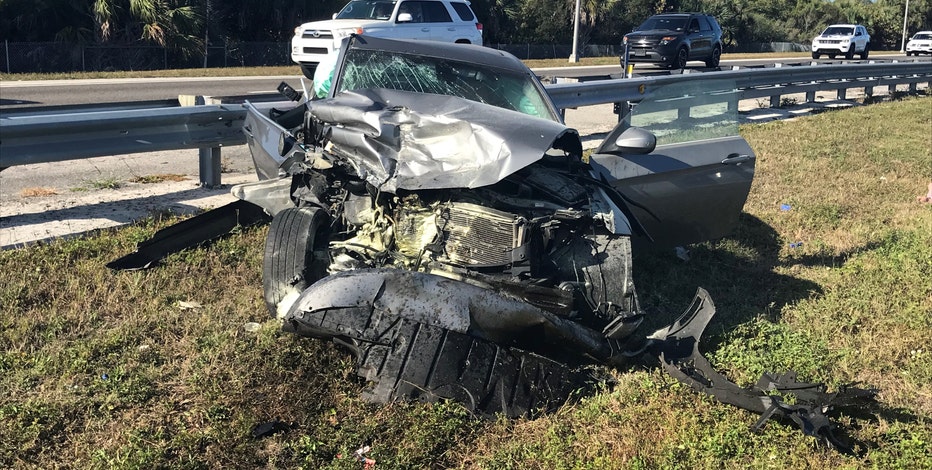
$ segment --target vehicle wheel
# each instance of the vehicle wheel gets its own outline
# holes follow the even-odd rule
[[[318,65],[317,63],[312,63],[310,64],[302,64],[300,65],[302,72],[307,79],[313,80],[316,69]]]
[[[814,52],[812,54],[812,59],[820,59],[821,55],[821,54]]]
[[[688,51],[685,47],[681,47],[678,51],[671,64],[671,68],[676,69],[685,69],[688,61]]]
[[[869,44],[866,44],[863,51],[860,54],[860,59],[862,60],[866,60],[868,59],[869,51]]]
[[[327,240],[328,216],[322,209],[306,208],[290,208],[280,211],[272,220],[266,240],[263,264],[263,289],[265,301],[270,313],[274,317],[284,315],[285,311],[279,312],[278,305],[287,297],[294,297],[314,282],[324,277],[329,260],[315,257],[315,247],[326,246]]]
[[[854,58],[855,52],[855,48],[856,48],[855,44],[851,44],[848,51],[845,53],[845,57],[847,60],[851,60]]]
[[[911,56],[912,54],[911,52],[907,51],[906,54],[907,57]]]
[[[716,46],[713,50],[710,58],[705,62],[707,67],[712,68],[719,67],[722,52],[720,48]]]
[[[834,59],[836,58],[836,54],[830,54],[828,55],[830,59]]]

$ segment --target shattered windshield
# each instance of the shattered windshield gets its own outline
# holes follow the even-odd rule
[[[657,138],[657,145],[663,145],[684,142],[733,136],[738,135],[738,91],[734,80],[700,79],[662,87],[653,91],[650,96],[637,104],[625,118],[629,126],[640,127],[652,132]]]
[[[337,92],[374,88],[385,88],[411,92],[453,96],[523,113],[529,115],[556,121],[542,92],[530,76],[474,64],[442,58],[373,50],[350,49],[347,54],[341,80]]]
[[[379,20],[389,20],[393,11],[397,0],[353,0],[346,5],[338,14],[336,19],[356,19]]]

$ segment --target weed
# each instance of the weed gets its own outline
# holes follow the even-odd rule
[[[151,184],[169,181],[178,182],[188,180],[187,176],[179,174],[157,174],[155,175],[148,175],[132,177],[129,181],[132,183]]]
[[[779,107],[784,108],[794,106],[798,104],[798,99],[794,97],[781,97]]]
[[[35,197],[43,197],[55,195],[59,194],[54,188],[38,187],[34,187],[30,188],[25,188],[20,191],[19,195],[24,198]]]

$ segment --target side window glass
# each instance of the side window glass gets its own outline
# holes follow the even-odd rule
[[[411,23],[420,23],[424,22],[424,16],[422,10],[422,2],[418,1],[406,1],[400,5],[398,13],[400,15],[406,13],[410,14],[412,18]]]
[[[475,17],[472,11],[468,5],[464,3],[456,2],[450,2],[459,17],[463,21],[469,22],[474,21]]]
[[[688,31],[691,32],[695,31],[699,31],[699,24],[697,19],[693,18],[690,22],[689,24]]]
[[[421,2],[425,21],[431,23],[448,23],[453,21],[448,11],[442,2],[434,1],[430,1],[426,2]]]
[[[710,26],[708,21],[705,17],[701,17],[699,20],[700,27],[701,31],[706,32],[710,32],[712,31],[712,27]]]

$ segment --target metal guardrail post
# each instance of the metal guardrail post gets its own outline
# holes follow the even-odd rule
[[[219,187],[221,184],[221,147],[211,147],[209,148],[199,148],[199,165],[200,185],[204,187],[211,188]]]

